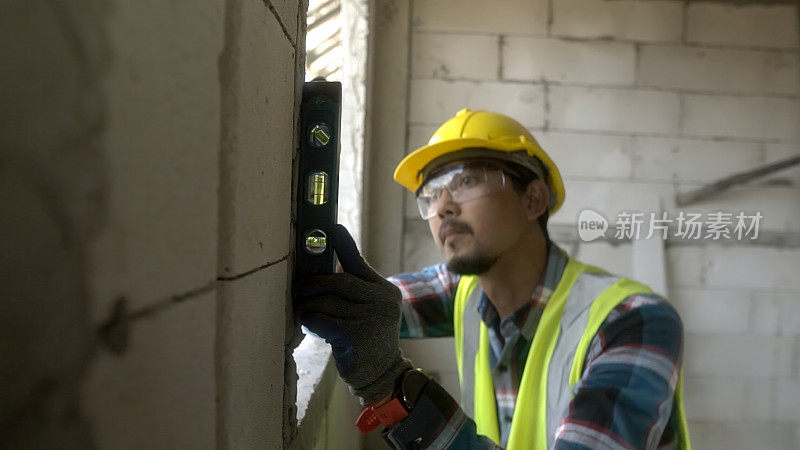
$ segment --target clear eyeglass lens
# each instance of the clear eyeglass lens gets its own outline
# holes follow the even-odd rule
[[[446,190],[454,203],[462,203],[487,196],[502,189],[506,183],[505,176],[501,170],[483,167],[459,167],[454,170],[445,173],[431,180],[422,188],[417,197],[418,208],[423,219],[428,220],[436,215],[440,199],[444,190]]]

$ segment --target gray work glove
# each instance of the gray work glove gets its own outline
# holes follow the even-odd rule
[[[398,343],[401,314],[401,294],[395,286],[373,270],[361,257],[352,238],[344,226],[336,225],[334,232],[333,247],[345,273],[314,276],[301,281],[295,290],[295,311],[304,326],[327,341],[332,346],[332,350],[340,376],[350,387],[350,392],[361,398],[362,404],[371,404],[381,399],[392,391],[399,376],[412,367],[410,361],[402,356]]]

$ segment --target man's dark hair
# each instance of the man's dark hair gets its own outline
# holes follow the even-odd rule
[[[511,163],[504,163],[505,169],[504,171],[508,176],[511,181],[513,189],[518,193],[522,194],[526,192],[529,184],[533,181],[539,178],[532,170],[517,164]],[[540,217],[537,220],[543,233],[548,247],[549,249],[549,234],[547,228],[547,224],[549,217],[549,207],[547,207]]]

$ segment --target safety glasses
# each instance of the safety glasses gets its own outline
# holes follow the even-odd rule
[[[490,195],[503,189],[506,184],[506,177],[501,169],[488,166],[484,164],[462,164],[449,167],[433,176],[417,191],[416,198],[419,210],[423,219],[428,220],[436,215],[443,194],[446,190],[451,200],[459,204]]]

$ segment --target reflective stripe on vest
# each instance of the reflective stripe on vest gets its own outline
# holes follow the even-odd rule
[[[607,316],[620,302],[632,294],[653,292],[646,286],[631,280],[610,275],[601,269],[569,259],[560,281],[543,312],[526,361],[514,411],[507,449],[529,449],[544,450],[553,448],[557,428],[561,419],[567,416],[573,385],[581,378],[586,353],[592,339]],[[500,444],[500,436],[494,388],[490,370],[488,332],[476,308],[483,292],[476,276],[465,276],[460,279],[456,294],[454,317],[454,328],[456,351],[462,395],[462,409],[477,422],[477,432]],[[673,408],[677,408],[679,448],[689,450],[690,446],[682,396],[682,372],[678,379]]]

